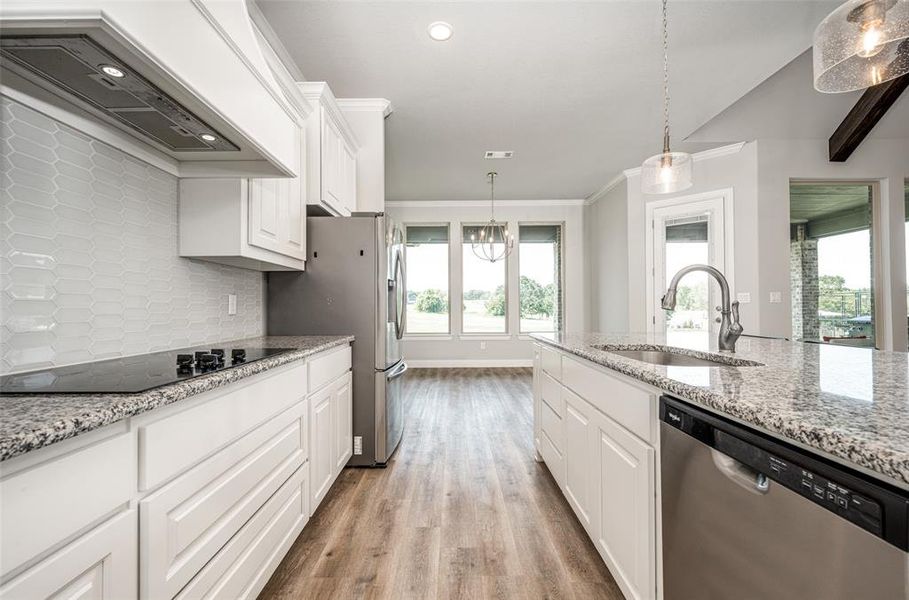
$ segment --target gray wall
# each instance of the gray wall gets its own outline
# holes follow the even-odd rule
[[[2,189],[0,287],[0,372],[5,373],[254,336],[263,334],[263,274],[177,257],[177,179],[29,108],[2,97]],[[238,295],[238,315],[227,315],[227,294]]]
[[[623,180],[596,202],[585,207],[584,219],[589,251],[586,255],[588,264],[588,311],[591,330],[603,332],[618,332],[627,331],[629,314],[628,271],[629,247],[627,181]]]

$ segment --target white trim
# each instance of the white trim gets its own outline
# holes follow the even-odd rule
[[[608,183],[585,199],[584,204],[589,205],[594,204],[624,180],[639,175],[641,171],[641,167],[635,167],[624,170],[611,179]],[[747,142],[739,142],[715,148],[706,150],[692,154],[692,160],[697,162],[734,154],[740,152]]]
[[[383,117],[387,117],[392,113],[394,109],[390,101],[384,98],[339,98],[335,100],[342,111],[354,112],[358,111],[369,112],[382,111]]]
[[[407,360],[407,363],[410,368],[506,368],[529,367],[533,367],[533,360],[529,358],[527,359],[448,359],[424,360]]]
[[[734,272],[735,259],[734,250],[735,246],[734,235],[734,190],[730,187],[701,193],[679,196],[647,202],[645,210],[645,288],[646,328],[647,332],[655,332],[655,313],[654,299],[656,292],[654,288],[654,269],[655,265],[654,248],[654,210],[674,206],[720,199],[723,211],[723,272],[729,285],[731,297],[735,298],[736,292]]]
[[[330,88],[327,82],[308,81],[297,83],[298,87],[307,100],[322,107],[328,113],[338,126],[342,134],[348,142],[355,150],[359,150],[360,146],[359,142],[349,124],[345,118],[336,98]]]
[[[408,342],[440,341],[450,341],[454,339],[452,335],[434,334],[425,334],[415,333],[405,334],[401,341]]]
[[[248,0],[246,4],[252,22],[268,43],[293,79],[297,81],[304,81],[305,77],[279,37],[273,29],[258,5],[257,0]]]
[[[407,200],[405,201],[386,201],[386,208],[422,208],[489,207],[489,200],[449,200],[433,201]],[[496,199],[496,206],[503,207],[530,207],[563,206],[581,206],[586,202],[582,199],[502,200]]]

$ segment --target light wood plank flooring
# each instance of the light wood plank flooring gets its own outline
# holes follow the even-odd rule
[[[545,467],[532,460],[532,378],[531,369],[419,369],[407,374],[407,425],[401,445],[387,469],[345,469],[259,598],[387,598],[391,599],[474,598],[531,598],[622,599],[621,593]]]

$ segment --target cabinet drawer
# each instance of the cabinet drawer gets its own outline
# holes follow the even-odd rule
[[[175,598],[181,600],[200,598],[220,598],[243,599],[256,597],[308,520],[309,511],[308,496],[308,463],[300,467],[289,479]]]
[[[656,396],[644,390],[629,384],[619,378],[587,366],[576,360],[566,357],[563,362],[563,384],[586,400],[596,408],[645,441],[653,443],[656,419]]]
[[[306,407],[305,401],[273,419],[149,496],[140,502],[140,529],[142,573],[140,579],[142,596],[146,598],[171,598],[203,567],[267,500],[304,462],[304,439]]]
[[[136,510],[130,510],[112,518],[79,538],[29,569],[0,588],[0,597],[8,599],[21,599],[44,598],[67,600],[75,599],[122,600],[136,597]]]
[[[562,355],[558,352],[544,346],[541,349],[541,361],[543,371],[549,374],[559,382],[562,378]]]
[[[315,356],[309,360],[309,392],[318,390],[326,384],[338,378],[351,368],[351,347],[347,345]]]
[[[3,574],[13,571],[38,555],[100,520],[128,502],[135,477],[134,452],[129,434],[123,433],[14,473],[0,479],[0,532],[0,562]]]
[[[552,409],[546,402],[543,401],[541,409],[542,423],[541,427],[543,432],[547,435],[557,450],[562,451],[562,420]]]
[[[562,397],[562,387],[560,383],[548,375],[544,373],[541,378],[541,396],[543,400],[555,413],[560,419],[564,414],[564,401]]]
[[[540,453],[550,472],[556,482],[561,488],[564,484],[564,459],[562,454],[555,446],[546,432],[541,433]]]
[[[293,363],[286,367],[267,372],[238,384],[210,392],[210,399],[195,404],[191,407],[139,426],[139,465],[140,491],[151,489],[185,470],[271,417],[304,399],[306,387],[306,363]]]

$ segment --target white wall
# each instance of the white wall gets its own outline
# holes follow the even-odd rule
[[[627,331],[629,326],[629,243],[627,181],[619,182],[594,203],[585,206],[584,216],[588,251],[585,255],[588,263],[588,303],[589,325],[592,330],[604,332],[618,332]]]
[[[466,366],[475,365],[506,366],[531,365],[531,343],[527,337],[518,335],[518,299],[515,293],[508,294],[508,334],[463,335],[459,333],[461,322],[461,253],[453,250],[450,254],[450,286],[451,335],[422,339],[416,336],[405,337],[405,353],[410,364],[429,366]],[[564,303],[564,331],[582,331],[588,328],[585,316],[586,292],[584,253],[583,205],[581,201],[534,201],[522,202],[497,202],[496,215],[498,221],[507,221],[510,230],[516,232],[518,223],[563,223]],[[460,225],[481,223],[489,220],[489,205],[483,202],[388,202],[387,213],[400,224],[450,223],[452,239],[456,249],[460,239]],[[516,290],[518,285],[518,249],[509,256],[507,266],[509,289]],[[486,350],[480,350],[480,341],[486,344]]]

